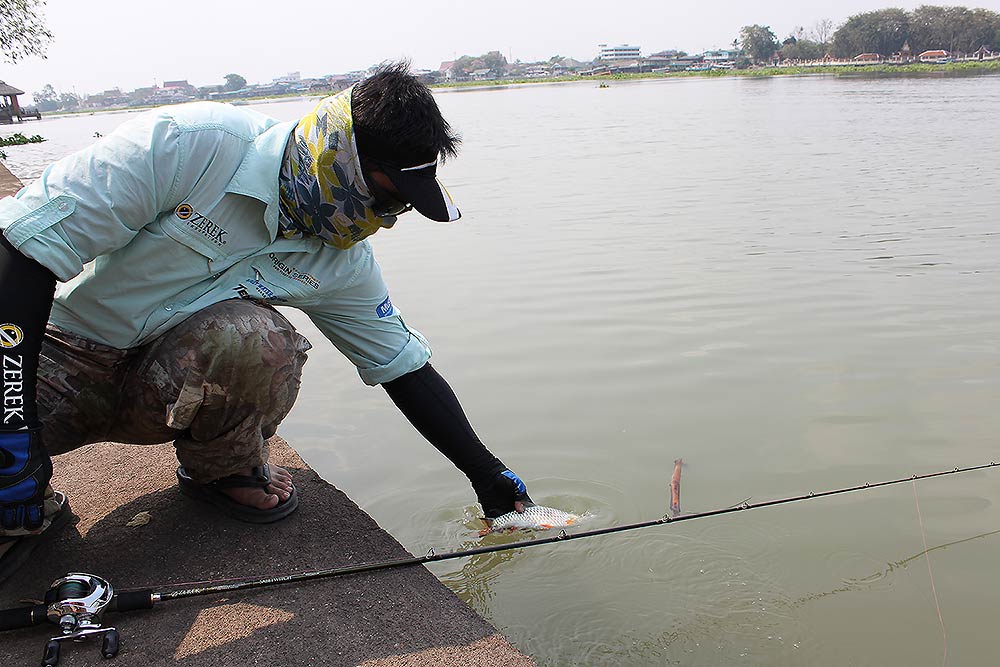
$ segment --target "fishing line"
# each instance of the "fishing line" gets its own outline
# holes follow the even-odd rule
[[[177,589],[178,584],[160,586],[177,590],[157,590],[150,588],[118,592],[114,595],[107,610],[126,611],[151,608],[157,602],[315,580],[449,560],[485,554],[575,540],[716,516],[878,488],[897,484],[994,468],[1000,464],[992,460],[987,464],[965,467],[877,482],[868,482],[853,486],[752,503],[745,501],[737,505],[709,511],[672,516],[668,514],[653,520],[570,533],[563,530],[553,536],[450,552],[436,553],[433,549],[423,556],[415,556],[363,564],[241,580],[209,580],[200,585]],[[12,629],[46,622],[46,604],[0,611],[0,630]]]
[[[944,623],[932,570],[929,551],[927,545],[926,536],[926,532],[924,528],[915,480],[912,485],[917,514],[924,550],[924,554],[929,576],[934,603],[942,633],[943,639],[943,650],[942,667],[947,663],[948,648],[946,627]]]

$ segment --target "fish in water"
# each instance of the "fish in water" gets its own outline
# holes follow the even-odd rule
[[[487,528],[479,532],[482,537],[491,533],[518,530],[545,530],[555,528],[560,528],[572,525],[579,520],[580,516],[557,509],[538,505],[528,505],[522,513],[514,511],[502,515],[494,519],[482,519]]]

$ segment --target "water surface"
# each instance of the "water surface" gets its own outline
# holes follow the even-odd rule
[[[599,87],[591,83],[441,93],[438,104],[465,137],[463,155],[441,171],[466,216],[459,225],[441,226],[407,218],[373,240],[396,305],[433,343],[435,365],[452,383],[483,440],[527,481],[535,501],[593,515],[587,528],[655,518],[667,510],[673,460],[683,456],[682,507],[691,512],[998,459],[1000,376],[1000,168],[1000,76],[950,79],[851,79],[827,77],[645,81]],[[940,665],[945,650],[921,539],[913,487],[901,485],[864,493],[435,565],[434,573],[543,665]],[[364,388],[352,367],[297,313],[290,316],[315,342],[299,401],[281,430],[318,472],[345,491],[415,554],[475,545],[473,494],[461,474],[418,436],[378,388]],[[916,484],[928,546],[932,570],[947,635],[949,665],[992,663],[994,626],[1000,603],[997,582],[1000,474],[988,471]],[[125,120],[126,114],[98,114],[26,124],[51,140],[45,144],[7,149],[9,166],[22,178],[36,177],[49,159],[81,146]],[[283,120],[301,115],[312,102],[296,101],[256,106]]]

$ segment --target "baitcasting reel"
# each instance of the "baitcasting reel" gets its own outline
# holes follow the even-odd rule
[[[54,667],[59,663],[61,643],[67,641],[84,642],[93,637],[103,636],[101,655],[107,659],[113,658],[119,653],[120,636],[114,627],[102,627],[100,619],[114,597],[113,588],[109,582],[97,576],[83,573],[70,573],[54,582],[45,594],[46,614],[47,620],[59,626],[62,630],[63,635],[51,638],[46,646],[41,667]]]

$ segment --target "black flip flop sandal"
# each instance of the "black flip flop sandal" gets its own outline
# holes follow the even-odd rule
[[[232,517],[245,522],[261,524],[276,522],[286,517],[298,508],[298,495],[294,485],[289,497],[270,509],[260,509],[244,505],[235,501],[225,494],[221,489],[236,488],[261,488],[266,490],[271,481],[269,468],[266,464],[252,469],[252,475],[232,475],[207,483],[198,483],[189,477],[183,467],[178,467],[176,473],[180,490],[185,495],[193,499],[213,505]]]

